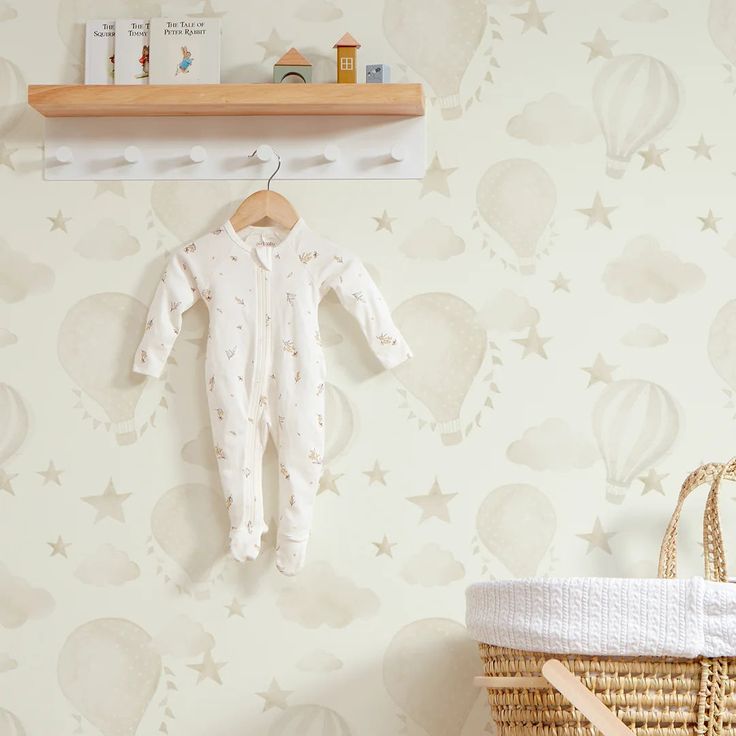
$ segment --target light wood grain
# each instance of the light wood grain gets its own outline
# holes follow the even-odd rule
[[[420,116],[424,114],[424,94],[421,84],[361,84],[349,85],[327,84],[265,84],[178,85],[29,85],[28,90],[28,103],[45,117],[146,116],[306,115],[377,115]]]
[[[476,676],[474,679],[474,685],[478,687],[494,689],[513,689],[517,688],[534,689],[549,689],[553,686],[543,677],[517,676]]]

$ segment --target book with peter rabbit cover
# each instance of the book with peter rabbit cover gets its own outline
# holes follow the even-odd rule
[[[147,84],[149,80],[149,52],[150,48],[149,33],[149,21],[141,19],[117,19],[115,26],[115,84]]]
[[[220,82],[220,45],[221,31],[220,20],[216,18],[153,18],[150,24],[150,84],[215,84]]]

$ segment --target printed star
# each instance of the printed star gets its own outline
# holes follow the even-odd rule
[[[427,494],[411,497],[407,497],[407,500],[420,507],[422,511],[422,515],[419,521],[420,524],[429,519],[434,517],[446,522],[450,522],[448,503],[458,494],[454,493],[445,494],[442,491],[436,478],[430,490]]]
[[[670,150],[666,148],[660,149],[653,143],[650,143],[647,149],[638,152],[638,155],[643,158],[642,166],[642,170],[652,166],[656,166],[664,170],[665,168],[662,159],[663,154]]]
[[[287,699],[294,692],[282,689],[274,677],[267,691],[255,693],[264,700],[263,712],[275,707],[286,709],[288,706]]]
[[[646,495],[649,491],[655,491],[665,496],[665,492],[662,486],[662,481],[670,474],[658,474],[652,467],[646,475],[639,476],[638,479],[643,484],[642,495]]]
[[[12,155],[17,152],[18,149],[14,148],[10,148],[5,145],[4,141],[0,141],[0,165],[6,166],[12,170],[16,170],[14,164],[12,160]]]
[[[14,495],[12,484],[12,480],[17,477],[17,474],[7,474],[4,470],[0,469],[0,489],[7,491],[10,495]]]
[[[376,231],[382,230],[386,230],[393,233],[392,226],[392,222],[398,218],[389,216],[385,209],[380,217],[373,217],[377,224]]]
[[[420,194],[420,198],[431,192],[435,192],[450,197],[450,192],[448,182],[448,177],[455,171],[457,167],[443,168],[439,160],[438,154],[436,152],[431,164],[427,169],[422,182],[422,188]]]
[[[211,0],[204,0],[202,11],[198,13],[191,13],[189,17],[200,17],[204,18],[211,17],[221,17],[225,15],[227,11],[215,11],[211,2]]]
[[[606,207],[603,203],[599,193],[596,192],[593,202],[590,208],[578,209],[577,211],[587,216],[588,220],[586,226],[586,230],[594,224],[598,223],[612,229],[611,223],[608,218],[609,214],[618,207]]]
[[[292,42],[281,38],[275,29],[273,29],[267,40],[256,43],[264,48],[263,62],[264,61],[270,58],[278,58],[284,53],[284,49],[288,49],[292,46]]]
[[[549,282],[554,286],[553,292],[556,292],[560,290],[570,292],[570,280],[564,276],[560,273],[558,273],[557,277]]]
[[[337,486],[337,482],[344,474],[333,475],[329,468],[325,468],[321,477],[320,480],[317,494],[330,491],[340,496]]]
[[[612,373],[618,366],[607,364],[603,357],[599,352],[592,366],[581,368],[589,374],[588,388],[589,387],[599,382],[606,383],[610,383],[613,379]]]
[[[244,617],[243,610],[243,604],[241,603],[234,597],[231,603],[225,606],[229,610],[228,618],[234,616],[239,616]]]
[[[210,679],[219,684],[222,684],[219,674],[219,670],[226,664],[225,662],[215,663],[212,657],[211,651],[209,649],[204,653],[202,662],[199,664],[189,664],[188,667],[198,672],[197,684],[206,679]]]
[[[584,42],[581,44],[589,48],[588,62],[600,57],[609,59],[613,57],[612,47],[619,41],[607,39],[603,32],[598,28],[592,40],[588,42]]]
[[[525,13],[512,14],[512,16],[522,20],[524,23],[522,30],[522,34],[527,32],[529,29],[534,28],[547,35],[547,30],[543,20],[553,11],[544,12],[540,12],[535,0],[531,0]]]
[[[62,216],[63,215],[60,209],[54,217],[48,216],[46,217],[52,224],[50,232],[57,230],[61,230],[66,233],[68,232],[66,225],[71,218]]]
[[[127,500],[132,494],[128,493],[119,494],[115,489],[111,478],[103,494],[92,496],[83,497],[80,499],[94,508],[97,512],[94,522],[96,523],[105,518],[111,518],[120,522],[125,522],[124,512],[122,506],[123,502]]]
[[[588,547],[586,551],[586,555],[597,548],[612,555],[612,551],[608,542],[609,538],[616,535],[616,532],[609,533],[605,532],[599,519],[597,516],[594,523],[593,530],[589,533],[577,534],[576,536],[588,542]]]
[[[50,460],[48,467],[45,471],[37,471],[38,474],[44,477],[43,485],[46,485],[52,482],[59,486],[61,485],[61,474],[65,471],[61,470],[57,470],[52,460]]]
[[[531,326],[529,330],[526,338],[522,338],[514,339],[513,341],[523,346],[524,350],[522,359],[533,353],[545,359],[548,357],[544,348],[545,343],[552,339],[548,337],[541,337],[538,332],[535,326]]]
[[[701,232],[707,230],[712,230],[717,233],[718,233],[717,223],[723,218],[719,217],[716,217],[710,208],[707,214],[705,217],[697,217],[702,223]]]
[[[397,543],[391,543],[388,539],[385,533],[381,542],[371,542],[377,549],[376,556],[386,555],[393,558],[392,549]]]
[[[694,159],[701,157],[711,160],[710,149],[716,146],[713,144],[707,144],[702,133],[697,144],[692,146],[687,147],[694,152]]]
[[[373,469],[368,471],[363,471],[363,474],[367,475],[369,479],[369,485],[376,483],[382,483],[385,487],[386,483],[385,476],[389,471],[380,469],[381,468],[377,459],[374,464]]]
[[[94,196],[96,198],[101,195],[108,192],[124,199],[125,195],[123,185],[123,183],[119,181],[100,181],[96,183],[96,190]]]
[[[56,542],[46,542],[52,549],[51,555],[52,557],[58,554],[67,557],[66,549],[71,543],[65,543],[60,535],[59,535]]]

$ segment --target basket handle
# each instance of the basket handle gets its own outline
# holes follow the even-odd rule
[[[710,490],[707,498],[703,520],[703,541],[704,547],[705,579],[721,582],[728,582],[726,560],[719,514],[719,493],[721,482],[724,478],[728,480],[736,480],[736,458],[732,458],[727,464],[713,463],[704,464],[688,475],[681,488],[678,501],[664,536],[660,551],[658,574],[660,578],[675,578],[677,574],[677,539],[679,522],[684,502],[690,493],[703,484],[710,483]]]

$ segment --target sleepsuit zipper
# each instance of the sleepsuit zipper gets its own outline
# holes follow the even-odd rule
[[[261,399],[266,370],[266,363],[270,341],[270,324],[269,326],[270,297],[266,270],[257,266],[256,275],[257,305],[255,345],[254,375],[252,388],[251,407],[249,414],[253,419],[250,458],[254,465],[256,461],[256,452],[258,425],[262,410]],[[251,511],[248,521],[248,531],[252,533],[255,521],[256,499],[255,481],[261,476],[261,469],[251,468],[251,485],[253,489]]]

